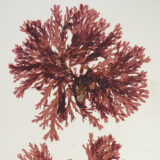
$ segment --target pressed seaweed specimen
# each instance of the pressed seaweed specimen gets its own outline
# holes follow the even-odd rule
[[[89,143],[85,146],[84,144],[83,147],[86,151],[88,158],[88,160],[118,160],[120,158],[119,155],[119,150],[121,147],[121,145],[116,143],[116,142],[112,136],[111,134],[107,136],[102,136],[97,138],[99,139],[95,140],[93,139],[93,135],[94,134],[90,133],[89,138]]]
[[[17,155],[20,160],[52,160],[52,158],[48,150],[48,148],[46,144],[45,143],[41,144],[41,151],[36,144],[34,145],[30,143],[29,144],[30,150],[28,153],[25,149],[21,150],[24,152],[24,155],[20,154]]]
[[[103,127],[98,120],[102,119],[106,122],[108,122],[108,116],[114,117],[116,121],[123,120],[136,110],[148,96],[146,72],[140,69],[143,63],[147,63],[150,61],[150,57],[145,57],[144,48],[137,46],[131,47],[129,43],[121,40],[122,31],[119,23],[116,25],[112,32],[106,34],[107,28],[111,25],[104,19],[99,17],[99,13],[93,9],[89,9],[87,5],[83,5],[81,4],[79,8],[74,7],[70,9],[66,6],[66,14],[63,16],[59,5],[54,5],[53,9],[51,9],[52,15],[47,21],[42,24],[41,20],[33,21],[27,21],[20,27],[21,31],[26,33],[29,36],[23,41],[22,45],[16,45],[13,51],[16,55],[15,64],[9,64],[10,73],[14,75],[14,82],[20,81],[20,85],[16,87],[14,93],[18,98],[23,96],[25,91],[30,88],[34,88],[42,94],[42,98],[35,108],[41,110],[32,122],[39,122],[41,127],[45,128],[49,126],[49,131],[45,134],[44,139],[59,140],[57,129],[62,129],[62,123],[64,122],[66,126],[69,124],[69,118],[72,122],[75,118],[75,112],[82,116],[82,120],[88,119],[90,124],[100,129]],[[95,112],[99,113],[100,117],[96,117],[94,114]],[[71,37],[68,36],[70,32]]]
[[[91,132],[89,135],[89,143],[85,146],[84,144],[83,147],[85,150],[88,157],[88,160],[118,160],[119,158],[119,150],[121,147],[121,145],[116,143],[116,142],[112,136],[112,135],[98,137],[97,140],[95,140],[93,139],[93,135]],[[52,160],[52,158],[48,150],[48,148],[46,144],[45,143],[41,144],[41,150],[39,149],[37,145],[34,145],[30,143],[29,146],[30,146],[30,150],[28,153],[25,149],[21,150],[24,152],[24,155],[20,154],[18,154],[18,158],[21,160]],[[73,159],[69,159],[67,160],[71,160]]]

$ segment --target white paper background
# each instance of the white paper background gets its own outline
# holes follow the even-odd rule
[[[7,160],[17,160],[17,153],[20,153],[22,148],[28,149],[28,143],[30,142],[38,144],[44,142],[42,138],[45,132],[35,124],[31,123],[31,121],[34,117],[35,113],[34,106],[40,99],[39,94],[33,90],[27,91],[23,99],[16,99],[15,95],[12,93],[16,85],[13,82],[13,76],[9,74],[8,63],[13,63],[14,55],[11,50],[13,49],[15,44],[20,44],[26,36],[25,34],[19,31],[19,26],[27,19],[33,20],[40,19],[44,21],[51,15],[50,8],[55,4],[61,4],[63,11],[66,5],[70,7],[75,5],[78,7],[80,3],[88,4],[90,8],[93,8],[99,11],[101,16],[107,19],[111,24],[111,29],[118,23],[120,23],[123,29],[123,40],[130,41],[132,45],[137,44],[146,48],[145,53],[152,58],[151,64],[144,65],[144,69],[148,71],[148,88],[150,92],[150,97],[145,104],[140,107],[139,111],[124,121],[116,124],[112,118],[107,125],[106,123],[103,130],[99,131],[88,124],[88,122],[83,123],[79,118],[62,131],[59,131],[61,141],[50,143],[52,142],[47,141],[49,148],[54,160],[67,160],[67,158],[71,158],[74,160],[87,160],[87,156],[81,144],[86,144],[88,140],[88,136],[89,132],[94,132],[95,137],[111,133],[122,146],[120,151],[121,155],[121,160],[159,160],[160,146],[160,80],[160,52],[159,54],[160,40],[160,1],[158,0],[76,0],[12,0],[0,0],[0,72],[0,138],[0,159]]]

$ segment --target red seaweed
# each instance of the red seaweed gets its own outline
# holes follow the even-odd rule
[[[9,65],[10,73],[14,75],[14,82],[20,81],[20,85],[16,87],[14,93],[18,98],[22,97],[27,89],[33,88],[40,92],[43,97],[36,106],[36,109],[43,109],[35,118],[33,122],[39,122],[41,127],[45,128],[49,126],[49,131],[45,134],[44,139],[59,140],[57,129],[63,129],[62,125],[63,121],[67,127],[68,123],[70,117],[71,123],[75,118],[75,112],[82,116],[83,121],[88,118],[90,124],[100,129],[103,127],[99,122],[101,118],[106,122],[108,122],[108,116],[114,117],[117,122],[126,118],[136,111],[142,102],[145,102],[145,99],[148,98],[149,92],[146,88],[147,86],[146,72],[140,69],[143,63],[147,63],[150,61],[150,57],[145,57],[144,48],[137,46],[131,47],[129,43],[121,40],[122,31],[119,23],[116,25],[112,32],[108,34],[106,33],[107,29],[110,25],[105,19],[99,18],[99,14],[96,10],[88,8],[88,5],[83,5],[81,4],[79,8],[74,7],[70,9],[66,6],[66,14],[63,16],[59,5],[56,5],[51,9],[52,15],[47,21],[43,23],[39,20],[35,21],[27,20],[20,28],[21,31],[26,33],[29,36],[23,41],[21,45],[16,45],[13,51],[16,54],[15,63]],[[92,114],[97,111],[101,117],[96,117]],[[67,44],[70,38],[71,38],[71,44]],[[71,33],[71,37],[67,37],[69,32]]]

